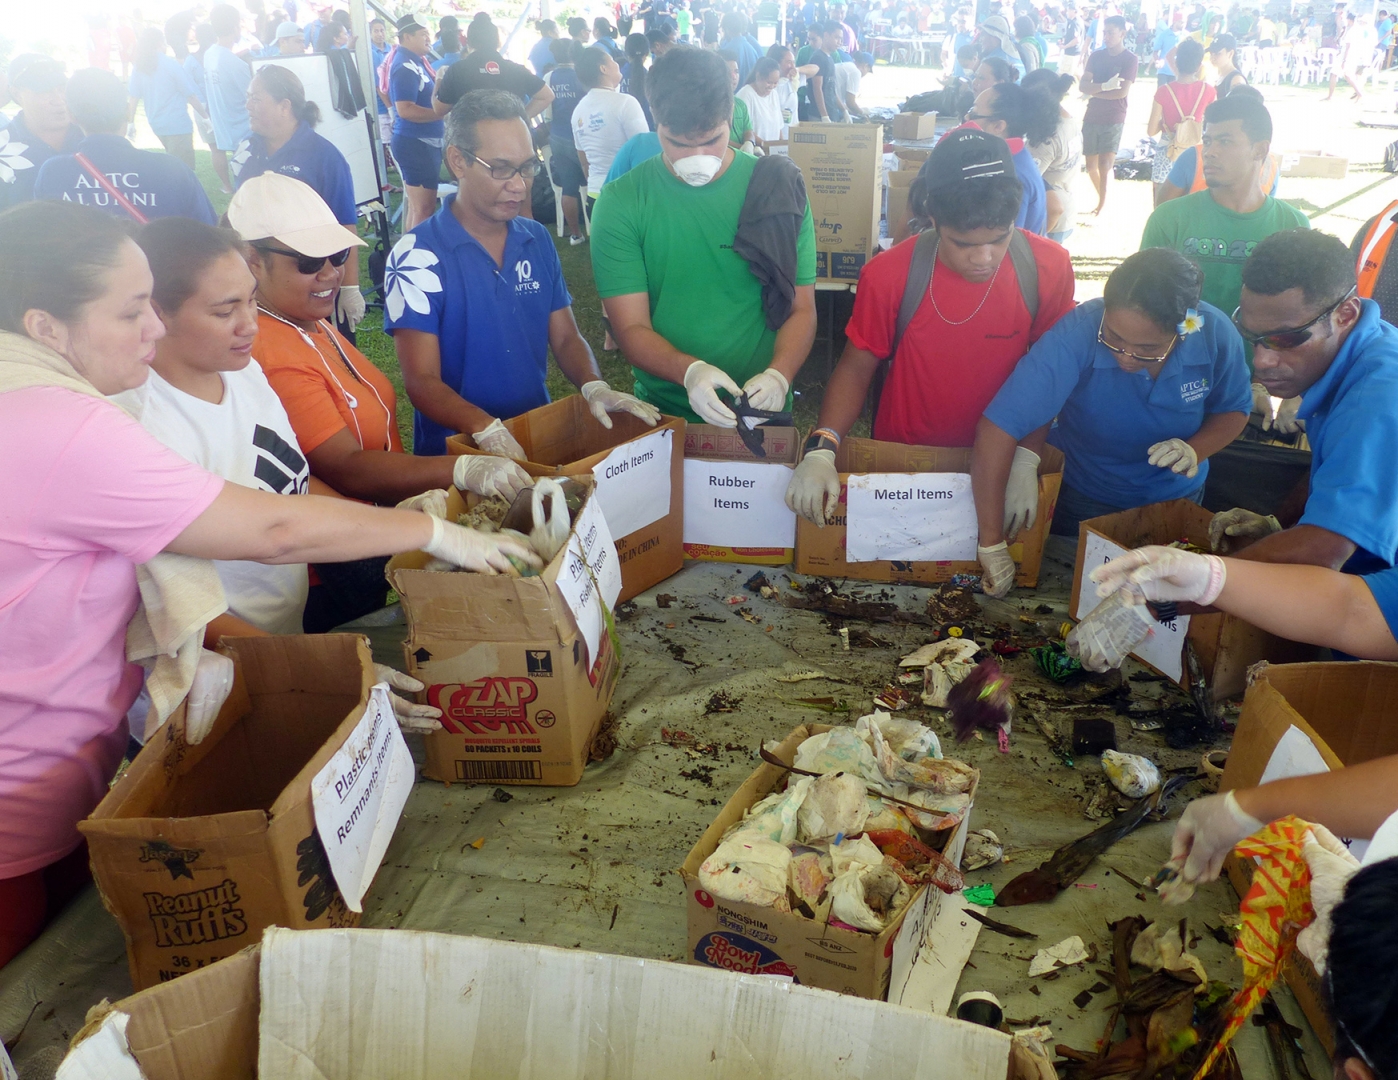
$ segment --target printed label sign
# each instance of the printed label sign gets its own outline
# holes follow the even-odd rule
[[[613,537],[625,537],[657,521],[669,512],[671,497],[671,459],[674,430],[664,429],[619,446],[592,470],[597,485],[595,494]]]
[[[792,467],[779,463],[731,462],[686,458],[685,463],[683,543],[724,547],[793,548],[795,540],[795,515],[785,504],[785,493],[792,474]]]
[[[892,561],[975,561],[978,529],[969,473],[870,473],[850,475],[847,487],[847,522],[846,559],[850,562]]]
[[[588,500],[576,521],[568,542],[563,563],[557,578],[557,586],[572,615],[588,652],[588,663],[595,661],[601,636],[606,628],[601,605],[611,612],[621,589],[620,566],[612,534],[598,500],[594,498]]]
[[[1178,683],[1183,677],[1184,648],[1191,617],[1182,615],[1171,621],[1156,624],[1153,632],[1131,655],[1148,664]],[[1096,592],[1096,584],[1089,579],[1091,571],[1126,553],[1128,549],[1095,532],[1088,531],[1085,542],[1082,579],[1078,599],[1077,618],[1082,621],[1101,601]]]
[[[393,712],[388,685],[383,682],[373,687],[365,713],[346,742],[312,780],[312,806],[317,829],[337,885],[350,911],[362,912],[362,898],[373,879],[392,836],[415,779],[415,767]]]

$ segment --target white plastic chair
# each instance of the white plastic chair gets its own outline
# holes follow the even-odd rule
[[[564,236],[566,227],[562,205],[562,189],[552,180],[551,159],[551,145],[545,144],[543,151],[544,170],[553,189],[555,201],[556,224],[557,234],[560,239]]]

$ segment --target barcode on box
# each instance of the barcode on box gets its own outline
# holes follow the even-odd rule
[[[540,762],[531,760],[517,761],[478,761],[456,760],[458,781],[501,781],[538,780],[542,779],[542,770]]]

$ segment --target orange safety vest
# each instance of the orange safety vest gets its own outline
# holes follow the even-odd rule
[[[1358,296],[1371,299],[1395,234],[1398,230],[1398,201],[1393,201],[1374,219],[1365,236],[1357,260],[1356,271]]]
[[[1270,153],[1259,178],[1259,187],[1264,196],[1269,195],[1273,184],[1279,173],[1281,165],[1281,155],[1277,153]],[[1193,183],[1189,190],[1191,194],[1206,189],[1206,184],[1203,172],[1203,149],[1201,145],[1194,148],[1196,152],[1196,162]]]

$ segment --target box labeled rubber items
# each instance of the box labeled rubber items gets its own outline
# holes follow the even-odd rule
[[[339,891],[313,812],[313,781],[354,734],[368,707],[374,674],[366,641],[353,634],[226,638],[236,669],[234,687],[208,735],[196,746],[186,742],[183,705],[155,735],[80,828],[88,842],[93,872],[102,901],[123,929],[134,987],[143,988],[184,976],[257,942],[263,929],[274,924],[295,929],[354,925],[359,920]]]
[[[691,423],[686,428],[684,447],[685,493],[684,522],[684,554],[690,559],[781,566],[792,561],[795,538],[795,514],[786,506],[785,493],[800,450],[796,428],[760,426],[766,458],[760,458],[748,448],[736,430]]]
[[[816,279],[857,282],[864,264],[877,253],[882,202],[883,141],[881,124],[802,123],[790,127],[789,155],[801,168],[815,228],[817,265]]]
[[[683,443],[686,424],[682,418],[664,416],[654,429],[627,412],[610,413],[613,426],[609,431],[596,420],[581,395],[573,394],[503,422],[524,450],[528,460],[519,463],[530,475],[588,477],[595,480],[601,505],[616,545],[622,576],[621,602],[629,599],[678,572],[683,564]],[[447,437],[447,453],[481,454],[468,434]]]
[[[970,449],[921,447],[852,437],[844,439],[835,455],[841,483],[840,499],[822,528],[798,516],[795,567],[798,573],[889,583],[924,584],[944,582],[961,573],[981,575],[976,555],[977,530],[970,490]],[[1039,510],[1032,528],[1022,533],[1009,550],[1018,565],[1016,586],[1037,585],[1043,550],[1062,479],[1063,455],[1055,447],[1045,446],[1039,468]],[[857,519],[854,537],[850,535],[851,498]]]
[[[579,782],[616,684],[619,664],[610,612],[617,600],[621,579],[618,556],[594,491],[574,517],[568,543],[538,575],[527,577],[426,570],[429,558],[423,551],[398,555],[387,564],[387,578],[400,597],[409,630],[404,646],[407,672],[426,683],[425,702],[441,709],[443,730],[426,735],[425,777],[445,782],[566,786]],[[479,497],[449,492],[448,521],[479,502]]]
[[[1208,615],[1183,615],[1160,623],[1132,656],[1187,689],[1190,676],[1185,653],[1186,640],[1192,645],[1213,701],[1243,692],[1248,668],[1257,662],[1292,663],[1315,659],[1317,649],[1271,635],[1235,616],[1217,613]],[[1081,620],[1100,602],[1088,574],[1094,569],[1134,548],[1183,542],[1206,553],[1210,547],[1208,528],[1212,512],[1189,500],[1173,500],[1085,520],[1081,523],[1069,612],[1074,619]]]

